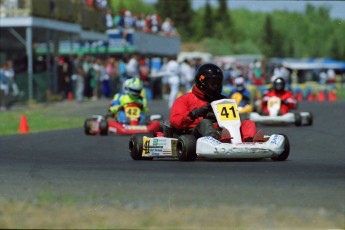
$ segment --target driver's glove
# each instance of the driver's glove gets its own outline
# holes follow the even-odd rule
[[[214,113],[209,111],[206,115],[206,118],[212,120],[216,120],[216,117]]]
[[[187,115],[193,120],[194,120],[198,118],[199,117],[205,117],[210,110],[210,106],[203,106],[205,107],[201,107],[193,110]]]
[[[285,105],[288,105],[290,103],[285,100],[282,100],[281,103]]]

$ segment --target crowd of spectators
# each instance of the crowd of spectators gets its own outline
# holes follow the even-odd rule
[[[167,17],[163,20],[158,14],[146,15],[142,13],[135,13],[125,9],[120,10],[114,14],[112,10],[108,9],[106,16],[106,23],[107,29],[119,29],[123,34],[124,39],[130,30],[139,31],[148,33],[152,33],[169,36],[178,35],[177,31],[171,18]]]

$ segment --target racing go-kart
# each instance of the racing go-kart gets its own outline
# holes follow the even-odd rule
[[[256,112],[251,112],[249,115],[249,119],[254,121],[254,122],[258,124],[269,125],[289,125],[293,124],[297,126],[301,126],[303,125],[308,126],[312,125],[313,121],[313,116],[311,112],[289,112],[283,115],[279,114],[280,109],[282,101],[279,97],[273,97],[268,100],[267,104],[268,112],[269,110],[269,115],[261,115],[260,113]]]
[[[228,130],[231,136],[228,141],[224,143],[209,136],[205,136],[197,139],[192,135],[182,135],[176,136],[172,128],[165,126],[163,135],[157,135],[153,137],[142,135],[132,135],[129,142],[129,153],[133,160],[150,160],[154,158],[177,158],[181,161],[193,161],[197,158],[205,158],[224,159],[270,158],[275,161],[283,161],[288,158],[290,150],[290,145],[287,136],[283,134],[263,135],[257,138],[255,137],[253,142],[242,142],[240,130],[241,122],[235,99],[221,99],[211,103],[212,110],[220,128]]]
[[[129,135],[139,133],[154,133],[159,132],[162,128],[163,120],[163,116],[159,114],[153,114],[148,116],[144,124],[139,123],[139,119],[141,110],[137,104],[133,103],[128,103],[123,109],[126,115],[128,122],[124,123],[118,122],[114,116],[104,115],[94,115],[90,118],[86,119],[84,123],[84,130],[86,135],[108,135],[109,133],[118,134]]]

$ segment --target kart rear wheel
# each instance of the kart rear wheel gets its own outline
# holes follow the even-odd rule
[[[90,128],[91,124],[90,124],[92,120],[93,119],[88,118],[90,119],[86,119],[84,122],[84,131],[86,135],[92,135],[91,131],[90,133]]]
[[[295,121],[295,125],[297,126],[301,126],[302,124],[302,118],[300,114],[301,113],[294,113]]]
[[[270,158],[274,161],[284,161],[288,158],[290,150],[290,146],[288,138],[285,134],[279,134],[283,136],[284,136],[284,150],[280,155],[272,157]]]
[[[105,120],[101,120],[100,123],[100,135],[104,136],[107,135],[108,135],[108,122]]]
[[[193,161],[195,160],[197,156],[196,151],[196,138],[192,135],[181,135],[178,139],[176,149],[177,151],[177,155],[180,161]]]

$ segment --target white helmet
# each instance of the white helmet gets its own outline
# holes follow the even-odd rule
[[[141,92],[143,88],[143,82],[138,78],[133,78],[126,80],[124,84],[124,89],[125,93],[127,93],[133,96],[137,96],[136,97],[140,96]]]

